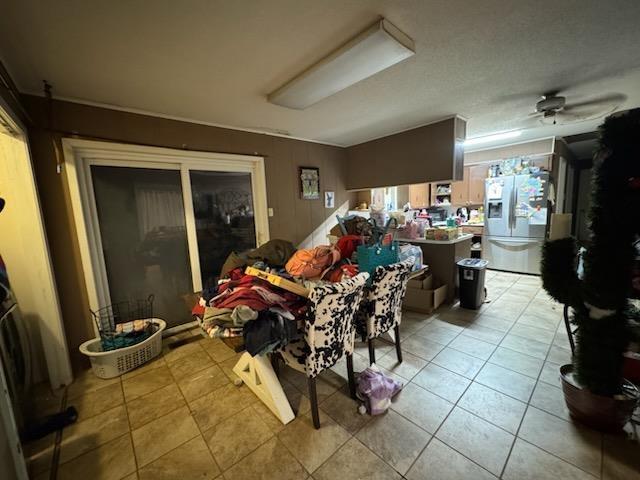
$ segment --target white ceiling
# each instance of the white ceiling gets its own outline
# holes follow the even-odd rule
[[[22,1],[4,2],[0,16],[0,57],[23,92],[41,94],[42,78],[54,86],[54,96],[234,127],[288,132],[293,136],[342,145],[350,145],[457,114],[469,119],[468,137],[520,127],[541,93],[554,89],[564,89],[568,102],[614,92],[629,96],[621,108],[640,107],[640,0],[482,0],[396,0],[271,0],[219,1],[69,0],[62,2]],[[387,18],[415,40],[417,55],[300,112],[268,103],[265,96],[375,20],[379,15]],[[528,129],[518,140],[593,131],[599,120],[566,126],[542,126]]]

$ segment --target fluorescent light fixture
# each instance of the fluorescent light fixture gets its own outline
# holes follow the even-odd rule
[[[414,41],[384,18],[380,19],[348,42],[269,95],[268,100],[272,103],[294,109],[303,109],[350,86],[414,55]]]
[[[513,130],[515,131],[510,131],[484,136],[467,139],[463,142],[465,147],[475,145],[479,145],[489,143],[496,141],[514,138],[518,137],[522,134],[522,130]]]

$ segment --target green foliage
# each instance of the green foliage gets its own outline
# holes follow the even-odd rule
[[[634,315],[628,307],[628,297],[631,285],[631,268],[636,254],[632,244],[640,230],[640,189],[637,184],[640,179],[640,108],[622,115],[608,118],[600,129],[600,146],[597,154],[590,215],[591,225],[591,239],[584,260],[584,278],[580,282],[575,275],[575,243],[572,238],[546,242],[543,252],[542,276],[544,287],[553,298],[574,308],[573,322],[579,327],[577,335],[577,350],[574,360],[578,382],[594,393],[610,396],[620,392],[623,355],[630,339],[629,317]],[[590,306],[612,312],[602,318],[594,318],[588,314]]]

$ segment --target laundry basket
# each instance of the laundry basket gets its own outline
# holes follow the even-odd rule
[[[96,376],[106,379],[116,377],[136,368],[144,364],[160,354],[162,350],[162,333],[166,326],[166,321],[156,318],[150,319],[154,327],[155,331],[147,338],[141,342],[134,345],[107,351],[103,351],[102,342],[101,338],[94,338],[83,343],[79,348],[80,352],[89,357],[92,368]]]

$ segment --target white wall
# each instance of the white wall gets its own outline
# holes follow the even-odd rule
[[[50,380],[54,388],[70,383],[72,379],[66,342],[62,328],[59,305],[53,277],[35,182],[26,144],[21,138],[12,136],[5,130],[0,130],[0,195],[7,202],[0,216],[0,252],[7,267],[10,282],[31,340],[34,381]],[[52,166],[52,176],[56,171]]]

